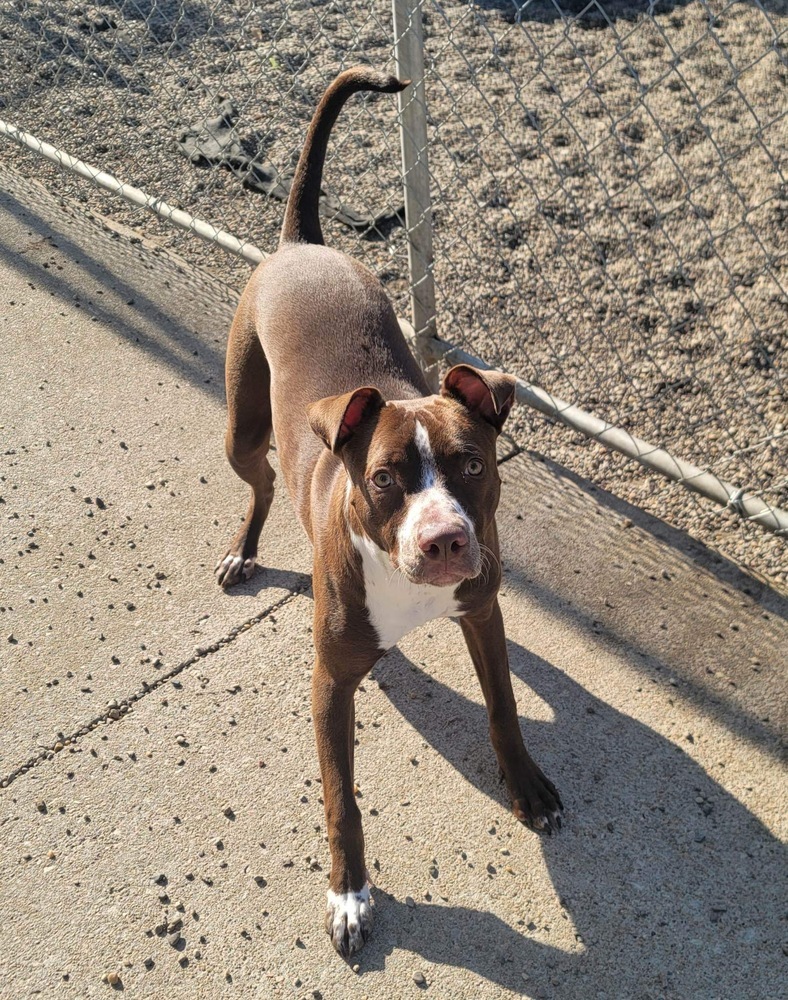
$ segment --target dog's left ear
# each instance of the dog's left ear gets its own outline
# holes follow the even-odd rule
[[[441,385],[440,394],[457,400],[472,412],[477,414],[492,425],[500,432],[514,402],[516,377],[493,370],[480,370],[466,364],[453,366],[446,374]]]
[[[377,387],[366,386],[341,395],[326,397],[307,406],[307,415],[311,429],[321,438],[326,446],[335,454],[339,452],[363,423],[377,413],[386,403]]]

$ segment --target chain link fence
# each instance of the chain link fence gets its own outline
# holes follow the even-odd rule
[[[785,0],[635,3],[565,0],[422,0],[426,116],[436,328],[439,339],[510,372],[736,485],[774,509],[788,506],[788,409],[784,363],[787,322],[788,5]],[[89,214],[113,217],[240,288],[248,276],[247,258],[275,249],[291,172],[315,103],[335,72],[361,61],[396,71],[390,1],[222,0],[6,0],[0,4],[0,118],[57,148],[146,193],[153,217],[8,142],[0,150],[4,162],[81,203]],[[384,282],[400,315],[409,315],[411,290],[396,102],[357,98],[343,111],[332,140],[321,207],[327,241],[367,262]],[[788,580],[784,540],[605,449],[596,441],[520,406],[510,422],[514,439],[718,548],[779,586]],[[242,246],[190,240],[168,223],[199,231],[195,218],[238,238]],[[431,340],[434,359],[446,349]]]

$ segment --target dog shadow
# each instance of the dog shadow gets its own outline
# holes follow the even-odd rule
[[[244,597],[256,597],[275,589],[283,589],[293,593],[304,594],[311,597],[312,576],[307,573],[258,564],[250,579],[238,583],[226,589],[222,589],[222,594],[232,599],[236,599]]]
[[[514,928],[491,912],[424,902],[410,908],[379,891],[375,933],[363,953],[363,969],[385,968],[386,957],[395,947],[409,949],[431,963],[460,967],[513,992],[544,997],[662,997],[777,996],[781,934],[778,917],[785,862],[781,846],[764,825],[675,743],[597,698],[561,670],[513,642],[509,643],[511,668],[555,713],[551,723],[521,719],[527,747],[561,792],[566,809],[564,831],[539,842],[556,897],[576,932],[577,948],[568,952],[549,943],[549,928],[534,926],[526,912]],[[487,711],[393,649],[375,668],[375,676],[398,711],[468,782],[502,806],[508,806],[487,732]],[[517,836],[507,843],[517,868]],[[538,835],[520,827],[513,832],[529,839]]]

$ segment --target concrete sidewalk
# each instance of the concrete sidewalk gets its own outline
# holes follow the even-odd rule
[[[357,777],[376,901],[376,929],[355,970],[335,956],[321,927],[328,859],[309,705],[310,643],[309,550],[281,489],[263,536],[262,569],[237,592],[222,593],[211,578],[214,562],[245,509],[246,493],[223,459],[223,347],[234,305],[219,282],[189,273],[170,257],[103,230],[5,170],[0,175],[1,362],[0,577],[0,998],[111,996],[105,973],[119,975],[114,991],[150,998],[279,997],[398,997],[689,998],[777,997],[784,987],[785,787],[779,754],[785,707],[786,602],[671,530],[525,453],[505,461],[500,518],[506,573],[502,602],[524,731],[533,755],[559,787],[567,809],[563,834],[545,840],[517,825],[508,812],[487,736],[483,704],[459,630],[446,621],[422,628],[381,661],[358,695]]]

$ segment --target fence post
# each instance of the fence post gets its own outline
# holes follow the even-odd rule
[[[394,50],[398,77],[412,80],[410,87],[398,94],[407,238],[412,319],[415,332],[415,349],[423,366],[431,365],[436,359],[431,340],[437,336],[433,272],[432,227],[427,141],[426,104],[425,96],[422,15],[423,0],[393,0]]]

